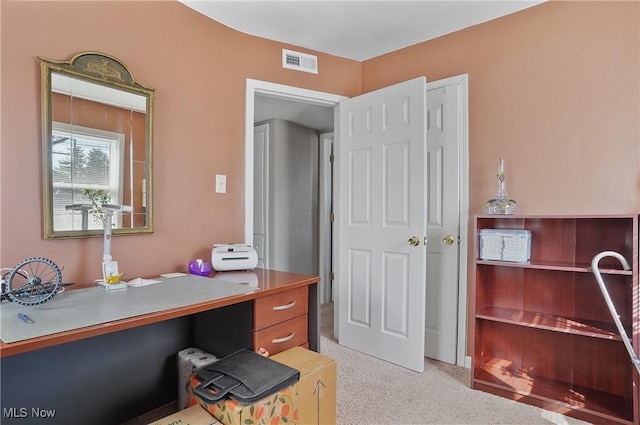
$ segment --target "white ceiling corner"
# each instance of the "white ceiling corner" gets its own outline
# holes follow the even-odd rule
[[[258,0],[180,0],[185,5],[229,27],[248,34],[350,59],[362,61],[519,11],[543,2],[545,0],[416,0],[412,1],[390,0],[365,1],[332,0],[318,1],[308,0],[286,1]]]

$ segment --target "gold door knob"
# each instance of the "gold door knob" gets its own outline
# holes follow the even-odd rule
[[[420,238],[417,236],[412,236],[408,241],[409,245],[414,246],[418,246],[420,243]]]
[[[450,245],[454,243],[454,237],[451,235],[447,235],[443,238],[443,242],[448,245]]]

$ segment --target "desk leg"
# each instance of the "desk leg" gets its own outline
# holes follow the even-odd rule
[[[309,302],[308,311],[308,328],[309,348],[313,351],[320,352],[320,299],[318,291],[318,284],[311,284],[309,288],[308,298]]]

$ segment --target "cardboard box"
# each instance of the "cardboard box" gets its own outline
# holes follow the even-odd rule
[[[297,388],[293,386],[288,387],[280,391],[254,403],[246,405],[232,399],[224,399],[214,404],[209,404],[195,394],[194,390],[200,383],[195,374],[190,377],[189,391],[187,404],[191,406],[199,404],[224,425],[254,425],[287,424],[294,425],[298,423],[298,401]]]
[[[220,422],[199,405],[196,405],[175,413],[152,423],[149,425],[211,425],[220,424]]]
[[[298,425],[336,424],[336,386],[337,366],[335,361],[328,357],[301,347],[295,347],[271,356],[272,359],[296,369],[300,371],[300,381],[294,385],[298,393]]]

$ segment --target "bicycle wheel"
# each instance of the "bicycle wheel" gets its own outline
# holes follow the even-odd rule
[[[13,268],[7,280],[7,291],[6,295],[14,302],[24,305],[36,305],[44,303],[53,297],[62,285],[62,274],[60,269],[55,263],[48,259],[39,257],[25,259]]]

